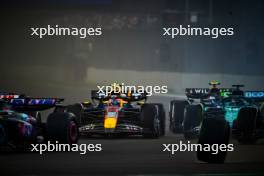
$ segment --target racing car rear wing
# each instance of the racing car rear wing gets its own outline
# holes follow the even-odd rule
[[[121,93],[116,95],[117,98],[120,98],[127,101],[138,101],[145,100],[147,99],[147,95],[144,91],[144,93],[132,92],[130,93],[126,93],[128,94]],[[103,101],[110,99],[110,98],[115,95],[106,95],[106,93],[102,92],[97,91],[99,90],[92,90],[91,93],[91,99],[93,99]]]
[[[187,98],[194,99],[200,99],[204,97],[209,94],[210,89],[208,88],[187,88],[185,89],[185,93],[187,97]],[[229,88],[219,88],[220,90],[220,95],[223,97],[227,97],[232,93],[233,89]]]
[[[10,99],[8,102],[13,108],[14,109],[18,111],[39,111],[49,109],[54,107],[61,106],[61,103],[65,100],[61,98],[35,98],[27,97],[25,98],[18,98]]]
[[[37,110],[35,111],[43,110],[58,106],[61,106],[61,103],[65,100],[61,98],[51,98],[33,97],[25,96],[24,94],[6,93],[0,93],[0,99],[4,100],[7,104],[11,105],[13,109],[17,110],[21,110],[26,111],[24,110],[30,111],[32,111]]]

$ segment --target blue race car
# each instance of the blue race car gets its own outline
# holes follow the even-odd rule
[[[7,93],[1,93],[0,96],[0,148],[10,147],[14,149],[25,149],[29,147],[33,143],[38,143],[46,141],[58,141],[64,143],[77,143],[78,139],[78,127],[76,122],[75,117],[72,113],[64,112],[62,111],[63,107],[61,103],[64,99],[52,98],[37,98],[27,97],[23,95],[19,95]],[[51,108],[55,108],[54,112],[49,115],[46,123],[42,123],[40,111],[46,110]]]

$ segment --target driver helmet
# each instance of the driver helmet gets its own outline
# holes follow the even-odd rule
[[[111,84],[111,91],[112,89],[111,95],[120,95],[122,90],[122,86],[121,88],[120,84],[116,83],[112,83],[114,84]]]
[[[211,87],[209,91],[210,94],[215,94],[220,95],[220,89],[216,86],[220,85],[220,82],[215,80],[214,80],[210,82],[209,83],[209,84]]]
[[[119,99],[113,98],[112,100],[111,98],[109,104],[113,106],[119,106],[120,104],[120,103]]]

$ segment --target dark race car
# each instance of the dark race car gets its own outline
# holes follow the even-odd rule
[[[103,135],[107,136],[116,134],[128,136],[129,135],[142,135],[145,137],[156,138],[165,134],[165,111],[163,105],[161,104],[146,103],[147,97],[145,93],[137,93],[136,91],[125,94],[120,93],[116,94],[111,94],[107,95],[103,93],[100,93],[96,90],[91,92],[91,96],[92,102],[79,103],[72,105],[68,106],[67,111],[72,112],[77,116],[79,128],[80,133],[87,136],[96,135]]]
[[[31,144],[44,142],[48,140],[51,141],[57,141],[63,143],[69,143],[67,144],[77,143],[78,139],[78,128],[75,116],[71,113],[57,111],[64,106],[60,105],[63,99],[53,98],[37,98],[27,97],[23,95],[10,94],[6,93],[1,93],[0,96],[0,148],[10,147],[14,149],[24,149],[28,148]],[[43,123],[41,119],[40,111],[46,110],[51,108],[55,108],[54,112],[50,113],[47,119],[47,122]]]
[[[242,85],[234,85],[235,88],[229,96],[222,99],[220,108],[208,108],[207,112],[203,114],[203,118],[199,135],[198,143],[203,145],[210,144],[211,146],[215,144],[221,145],[223,144],[228,145],[231,136],[236,139],[243,144],[253,144],[259,139],[264,137],[264,120],[263,113],[264,91],[244,91],[239,88],[244,86]],[[202,161],[216,163],[220,163],[224,162],[227,152],[228,151],[221,151],[217,154],[213,154],[207,151],[198,151],[197,154],[198,159]]]
[[[170,130],[174,133],[183,133],[185,138],[188,139],[198,137],[201,123],[203,118],[203,114],[210,108],[221,108],[221,99],[228,96],[233,90],[229,88],[220,88],[216,87],[220,84],[218,81],[211,81],[209,84],[212,88],[186,88],[185,92],[186,96],[186,100],[178,99],[180,100],[172,100],[170,103],[169,113],[170,119]]]

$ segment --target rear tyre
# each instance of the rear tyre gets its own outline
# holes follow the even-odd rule
[[[166,117],[165,110],[163,104],[159,103],[155,103],[154,105],[155,105],[158,111],[158,116],[160,124],[160,136],[164,136],[165,135],[166,125]]]
[[[202,109],[200,105],[187,105],[185,109],[185,114],[183,122],[183,131],[185,139],[189,139],[196,138],[198,134],[197,131],[196,129],[195,131],[195,127],[199,127],[201,122],[203,118]]]
[[[157,114],[157,110],[154,104],[145,104],[142,106],[141,115],[143,130],[143,136],[147,138],[158,138],[160,135],[160,124],[159,119]]]
[[[230,128],[228,122],[223,118],[225,117],[217,118],[219,117],[215,118],[205,118],[203,121],[202,125],[198,142],[198,144],[200,144],[204,147],[209,145],[211,150],[213,146],[214,145],[218,145],[219,148],[221,144],[228,145],[229,141],[230,133]],[[215,154],[211,153],[213,151],[208,151],[198,150],[197,153],[197,158],[198,160],[210,163],[224,163],[227,153],[227,151],[219,151]]]
[[[48,117],[46,127],[47,139],[54,142],[55,141],[57,141],[61,143],[69,144],[73,144],[78,142],[79,133],[78,132],[78,126],[74,115],[69,113],[51,113]]]
[[[236,120],[237,129],[240,135],[239,135],[238,139],[239,143],[244,144],[254,144],[256,141],[255,135],[254,135],[256,128],[257,113],[257,109],[256,108],[248,107],[244,107],[246,108],[241,108],[238,114],[237,121]]]
[[[174,133],[181,133],[183,130],[182,121],[183,123],[184,115],[184,111],[186,106],[190,104],[189,103],[187,100],[174,100],[170,102],[170,109],[169,113],[170,121],[170,130]]]

